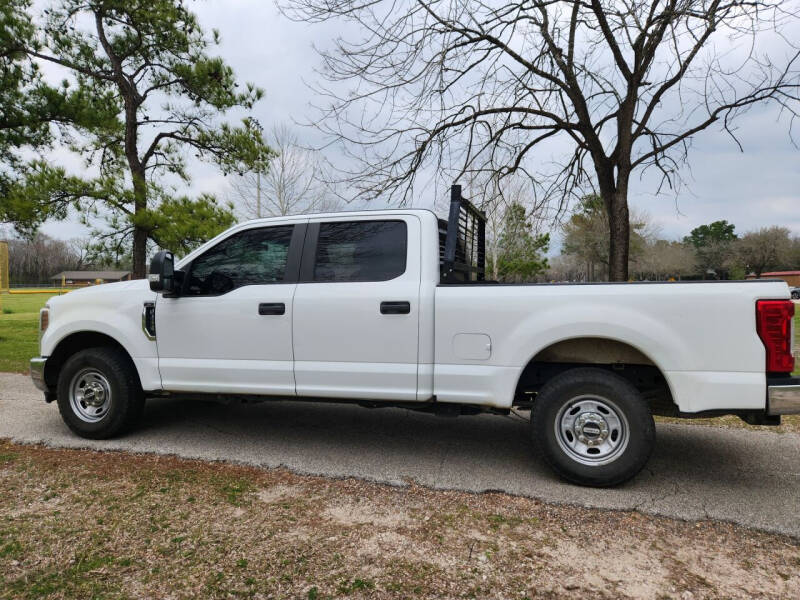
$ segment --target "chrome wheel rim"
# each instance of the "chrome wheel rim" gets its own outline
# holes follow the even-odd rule
[[[75,415],[84,422],[93,423],[100,421],[107,415],[112,399],[110,385],[106,377],[96,369],[88,368],[80,371],[72,378],[69,388],[69,398],[71,407]]]
[[[594,395],[583,395],[571,399],[563,405],[556,416],[555,425],[556,438],[560,447],[570,458],[583,465],[598,466],[610,463],[617,459],[626,449],[629,439],[629,425],[624,414],[615,403],[606,398]]]

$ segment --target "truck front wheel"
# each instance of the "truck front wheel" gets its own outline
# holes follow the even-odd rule
[[[121,351],[110,347],[97,347],[80,351],[71,356],[64,364],[59,373],[57,400],[62,419],[74,433],[82,437],[92,439],[106,439],[119,434],[132,427],[141,415],[144,403],[144,396],[134,367],[128,357]]]
[[[649,458],[655,443],[655,427],[649,407],[636,388],[623,378],[611,372],[596,368],[577,368],[565,372],[548,381],[536,397],[531,416],[531,434],[535,446],[553,470],[565,479],[578,484],[599,487],[619,484],[635,476],[643,467]]]

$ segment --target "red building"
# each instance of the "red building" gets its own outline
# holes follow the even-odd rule
[[[54,286],[59,286],[63,285],[70,286],[84,286],[130,280],[131,276],[131,271],[121,271],[107,270],[105,271],[64,271],[55,275],[50,278]]]
[[[787,271],[765,272],[761,274],[761,279],[781,279],[787,282],[790,287],[800,287],[800,270],[795,270],[791,271]],[[753,279],[757,276],[751,274],[746,277],[748,279]]]

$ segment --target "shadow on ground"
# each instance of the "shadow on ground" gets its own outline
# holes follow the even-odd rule
[[[0,379],[0,436],[28,442],[44,442],[52,445],[174,454],[191,458],[233,461],[268,467],[286,467],[298,472],[338,477],[357,477],[401,486],[411,479],[426,486],[472,491],[499,490],[552,502],[618,509],[636,509],[650,513],[686,519],[713,518],[800,537],[800,521],[796,513],[800,500],[800,435],[682,425],[659,425],[656,449],[645,470],[631,482],[613,489],[590,489],[570,485],[556,478],[532,449],[526,418],[487,415],[447,418],[397,409],[367,409],[352,405],[277,401],[254,404],[222,404],[180,399],[150,399],[140,429],[120,439],[92,443],[75,437],[61,422],[56,406],[44,404],[35,389],[20,376],[1,374]]]

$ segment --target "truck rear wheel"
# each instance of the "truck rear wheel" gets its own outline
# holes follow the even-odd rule
[[[135,369],[130,360],[123,352],[111,347],[98,347],[79,351],[67,360],[60,371],[58,379],[58,406],[63,420],[73,432],[82,437],[92,439],[106,439],[122,433],[134,425],[142,413],[144,402],[144,397]]]
[[[655,427],[649,407],[634,386],[618,375],[598,368],[577,368],[565,372],[547,382],[535,399],[531,417],[531,435],[536,448],[553,470],[563,478],[578,484],[599,487],[616,485],[633,477],[644,467],[652,452],[655,441]]]

